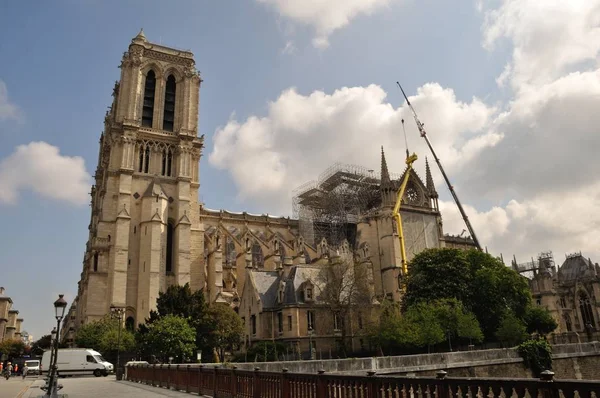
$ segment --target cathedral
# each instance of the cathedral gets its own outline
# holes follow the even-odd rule
[[[266,292],[276,292],[269,283],[254,283],[262,275],[289,274],[296,267],[316,266],[325,258],[339,256],[341,252],[353,260],[369,264],[374,297],[400,300],[401,258],[398,235],[392,213],[402,175],[389,173],[383,147],[381,153],[381,167],[378,173],[341,165],[336,166],[314,183],[295,193],[293,218],[208,209],[197,200],[200,187],[199,164],[205,140],[198,133],[199,94],[202,81],[192,53],[149,42],[141,31],[131,42],[120,63],[120,79],[114,86],[112,104],[106,114],[100,141],[95,183],[91,190],[91,213],[89,233],[77,295],[69,317],[72,329],[105,316],[112,306],[123,308],[125,324],[131,328],[142,322],[155,307],[158,295],[172,285],[190,284],[193,290],[202,289],[210,302],[224,302],[239,310],[246,284],[251,281],[256,294],[266,300]],[[413,169],[405,170],[410,176],[401,211],[405,242],[409,259],[424,248],[450,247],[473,248],[473,240],[445,235],[437,202],[438,196],[427,163],[424,182]]]

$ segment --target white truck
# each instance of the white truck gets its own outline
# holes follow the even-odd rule
[[[56,363],[58,375],[61,376],[86,375],[92,374],[97,377],[106,376],[114,370],[113,364],[106,361],[98,352],[91,349],[78,348],[72,349],[59,349]],[[50,363],[51,351],[49,350],[44,352],[42,359],[42,374],[47,375],[50,368]]]

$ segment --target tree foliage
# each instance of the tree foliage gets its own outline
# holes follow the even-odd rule
[[[41,355],[44,351],[45,350],[50,348],[51,346],[52,340],[52,336],[48,334],[43,336],[34,342],[31,347],[31,352],[35,355]]]
[[[259,362],[268,362],[277,361],[281,359],[283,355],[286,351],[286,347],[283,343],[279,342],[271,341],[261,341],[256,343],[249,347],[245,355],[248,361]]]
[[[10,358],[19,357],[22,355],[25,349],[25,343],[20,339],[6,339],[0,343],[0,353]]]
[[[527,336],[526,328],[523,322],[512,313],[508,311],[501,317],[500,324],[496,332],[497,339],[507,347],[513,347],[526,340]]]
[[[552,370],[552,353],[550,344],[543,339],[536,339],[534,340],[529,340],[524,342],[518,346],[517,350],[521,357],[523,358],[525,367],[531,369],[535,377],[539,377],[542,372],[546,370]]]
[[[211,345],[215,347],[221,362],[225,361],[225,351],[232,351],[241,343],[244,332],[244,326],[241,319],[229,305],[220,303],[211,305],[208,309],[207,318],[212,321],[210,339]]]
[[[185,318],[173,315],[166,315],[148,325],[148,333],[143,336],[145,345],[157,358],[163,362],[167,362],[171,356],[177,361],[182,362],[190,359],[194,355],[195,347],[195,339],[196,333]]]
[[[75,337],[75,343],[78,347],[95,349],[104,355],[110,352],[115,352],[119,349],[124,352],[135,349],[135,342],[134,335],[120,324],[118,319],[112,318],[110,314],[97,321],[91,322],[80,327]],[[120,329],[120,345],[119,342],[119,327]]]
[[[527,328],[527,333],[537,333],[541,335],[546,335],[554,331],[558,326],[557,322],[555,320],[547,309],[542,307],[536,306],[529,306],[525,314],[524,320]]]
[[[461,302],[467,310],[473,313],[481,326],[485,339],[494,339],[500,320],[507,310],[513,313],[522,320],[531,301],[531,295],[527,281],[513,270],[505,266],[500,260],[478,250],[463,251],[456,249],[444,248],[426,250],[418,254],[411,262],[411,270],[407,278],[404,309],[421,302],[430,302],[443,299],[455,299]]]

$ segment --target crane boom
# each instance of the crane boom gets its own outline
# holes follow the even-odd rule
[[[397,83],[408,105],[411,110],[421,136],[424,138],[439,168],[455,202],[471,236],[478,250],[482,250],[473,228],[451,183],[427,136],[427,134],[424,128],[424,124],[420,121],[413,107],[405,93],[399,82]]]

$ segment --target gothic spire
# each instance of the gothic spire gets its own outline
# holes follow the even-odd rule
[[[438,196],[436,189],[435,191],[435,186],[433,180],[429,164],[427,158],[426,159],[426,187],[429,192],[430,196],[433,198],[437,198]]]
[[[381,148],[381,184],[382,188],[391,185],[391,181],[385,156],[383,146]]]
[[[381,180],[380,189],[383,207],[389,208],[394,206],[394,190],[393,184],[390,177],[387,164],[385,157],[384,151],[382,145],[381,152]]]

